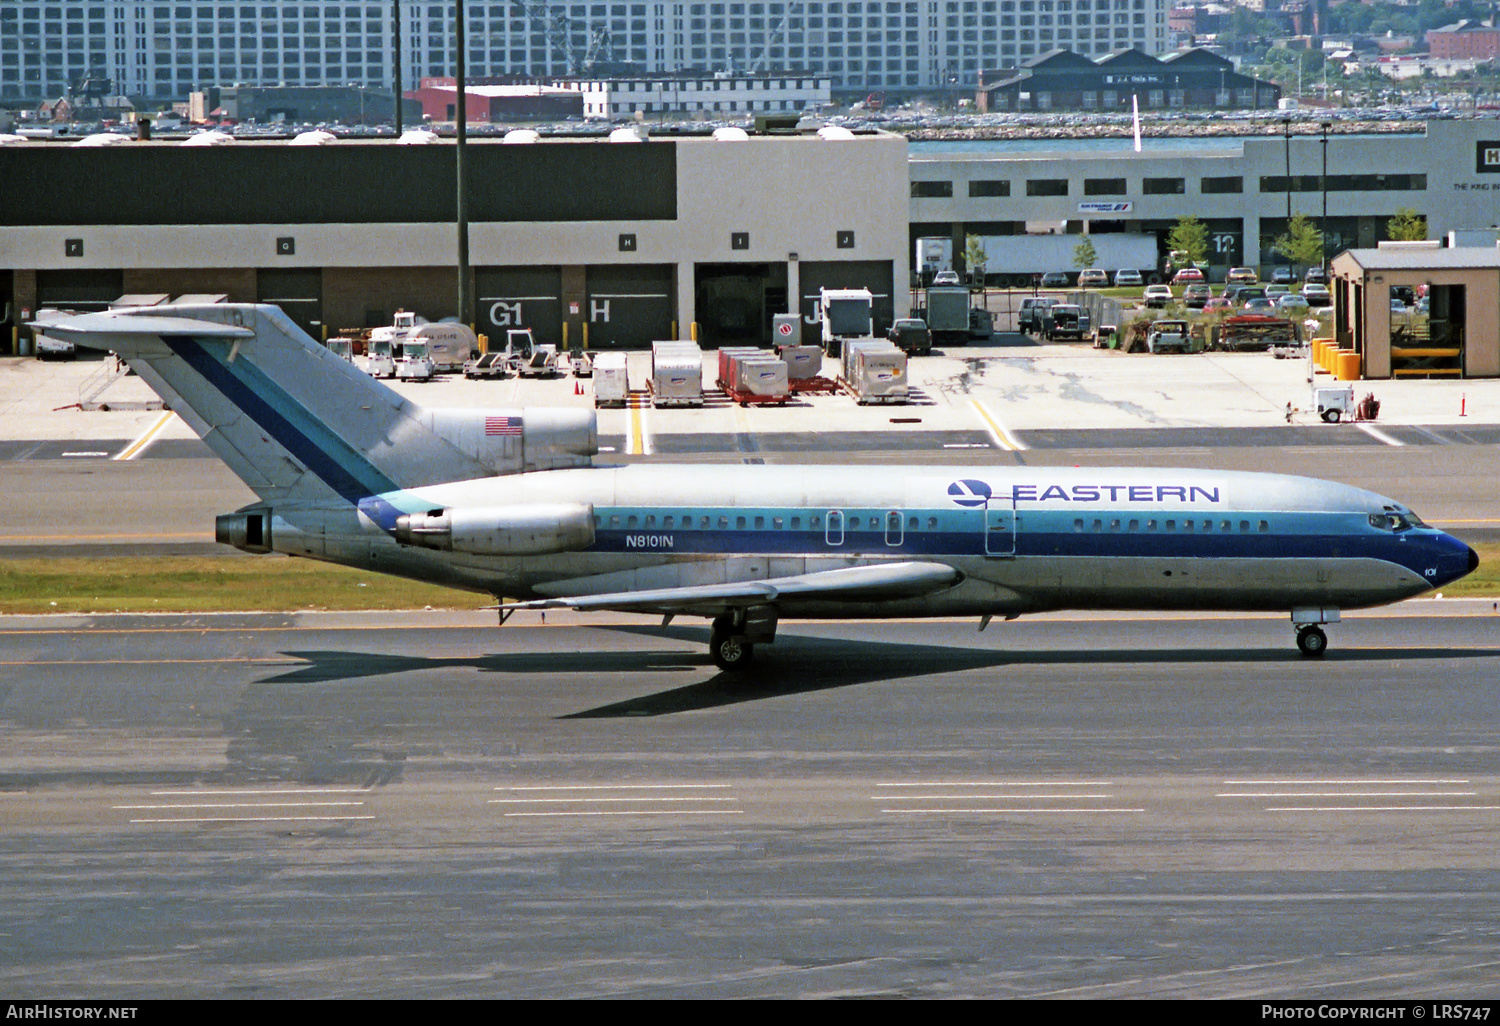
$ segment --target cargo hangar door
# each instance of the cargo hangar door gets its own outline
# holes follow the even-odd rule
[[[477,331],[488,336],[492,345],[503,346],[507,330],[525,328],[532,330],[535,343],[561,346],[563,341],[561,269],[557,266],[476,267],[475,282]]]
[[[800,263],[800,309],[803,319],[802,343],[810,345],[821,345],[821,323],[818,316],[819,289],[868,289],[873,295],[873,335],[883,337],[894,319],[893,266],[891,261],[805,262]]]
[[[787,311],[787,269],[784,263],[718,263],[694,265],[696,319],[699,327],[698,341],[706,347],[715,348],[728,344],[765,346],[771,343],[771,315]]]
[[[675,304],[675,266],[668,265],[592,265],[586,268],[586,303],[584,311],[589,347],[593,349],[649,348],[652,341],[673,339]]]

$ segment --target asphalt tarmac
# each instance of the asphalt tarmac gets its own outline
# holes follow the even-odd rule
[[[618,617],[564,617],[499,629],[453,614],[196,617],[9,618],[0,633],[4,719],[0,726],[0,984],[11,998],[298,997],[1192,997],[1339,999],[1500,996],[1500,862],[1493,842],[1500,805],[1496,752],[1500,616],[1488,602],[1428,602],[1346,620],[1323,661],[1300,659],[1281,617],[1044,617],[976,631],[974,622],[786,624],[749,679],[720,675],[704,657],[705,627]]]
[[[1500,900],[1500,772],[1496,772],[1500,614],[1492,602],[1441,599],[1346,615],[1324,660],[1301,659],[1285,617],[1059,615],[1001,623],[785,623],[747,678],[721,675],[705,657],[706,625],[624,617],[520,614],[501,630],[483,615],[442,613],[0,618],[0,981],[12,999],[199,997],[972,997],[1496,998]],[[1282,393],[1244,374],[1281,365],[1047,354],[934,363],[923,387],[936,405],[870,410],[829,398],[796,408],[601,415],[602,460],[1206,466],[1313,474],[1392,494],[1469,542],[1500,539],[1500,432],[1494,383],[1404,383],[1391,404],[1409,415],[1376,426],[1282,423]],[[55,413],[55,393],[0,390],[0,556],[236,554],[212,543],[212,518],[254,498],[200,443],[157,412]],[[1153,367],[1198,376],[1216,416],[1142,388]],[[38,367],[0,367],[32,389]]]

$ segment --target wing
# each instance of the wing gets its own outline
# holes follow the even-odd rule
[[[715,615],[729,608],[771,604],[784,597],[792,597],[857,602],[868,602],[917,597],[953,586],[963,578],[959,571],[942,563],[904,562],[842,568],[770,579],[555,598],[501,604],[502,612],[567,608],[583,611],[604,610],[649,613]]]

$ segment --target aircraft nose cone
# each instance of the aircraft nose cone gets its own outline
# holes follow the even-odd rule
[[[1480,561],[1477,552],[1471,547],[1468,548],[1468,566],[1467,573],[1473,573],[1479,567]]]

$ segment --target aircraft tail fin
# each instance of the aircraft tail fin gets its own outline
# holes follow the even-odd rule
[[[266,502],[327,501],[335,497],[354,504],[367,497],[410,487],[553,467],[587,465],[598,444],[593,410],[528,411],[425,410],[309,338],[277,306],[260,304],[207,304],[118,310],[99,314],[47,318],[36,330],[90,348],[115,351],[199,433],[220,458]]]

